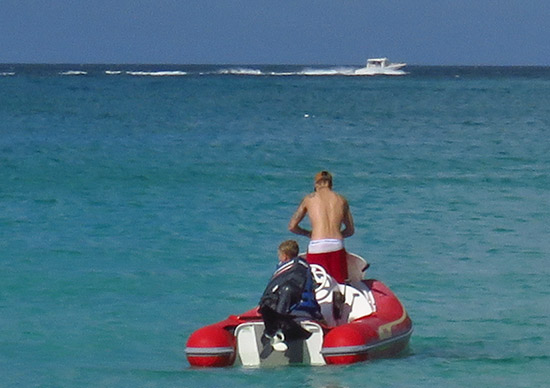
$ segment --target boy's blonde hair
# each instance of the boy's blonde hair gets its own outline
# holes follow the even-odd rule
[[[287,240],[285,241],[284,241],[280,244],[278,249],[280,253],[287,255],[289,258],[293,258],[298,256],[299,252],[299,247],[298,243],[294,240]]]

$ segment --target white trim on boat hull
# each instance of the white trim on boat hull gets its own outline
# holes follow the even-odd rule
[[[209,347],[211,348],[205,347],[204,348],[198,347],[187,347],[184,352],[189,356],[204,356],[229,355],[234,353],[235,349],[232,347]]]
[[[403,340],[411,336],[413,330],[412,328],[405,333],[395,337],[380,341],[374,344],[336,347],[324,348],[321,350],[321,354],[326,357],[329,356],[341,356],[362,354],[371,352],[381,347],[386,346],[389,344]]]

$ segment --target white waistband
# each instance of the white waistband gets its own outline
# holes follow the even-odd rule
[[[308,249],[308,253],[319,253],[334,252],[343,249],[344,245],[343,240],[337,239],[321,239],[319,240],[312,240],[309,242]]]

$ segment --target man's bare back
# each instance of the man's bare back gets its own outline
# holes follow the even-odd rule
[[[353,235],[354,231],[353,219],[349,207],[347,200],[342,196],[332,190],[332,177],[327,173],[331,180],[316,177],[315,182],[315,191],[304,198],[289,222],[289,229],[291,232],[309,237],[313,240],[330,239],[342,239]],[[311,223],[312,231],[309,231],[299,226],[299,225],[307,213]],[[342,231],[341,227],[343,223],[345,227]]]

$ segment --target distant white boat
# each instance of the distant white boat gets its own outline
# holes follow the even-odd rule
[[[403,75],[408,74],[401,69],[407,64],[405,63],[392,63],[386,58],[372,58],[367,60],[366,67],[355,70],[354,75]]]

